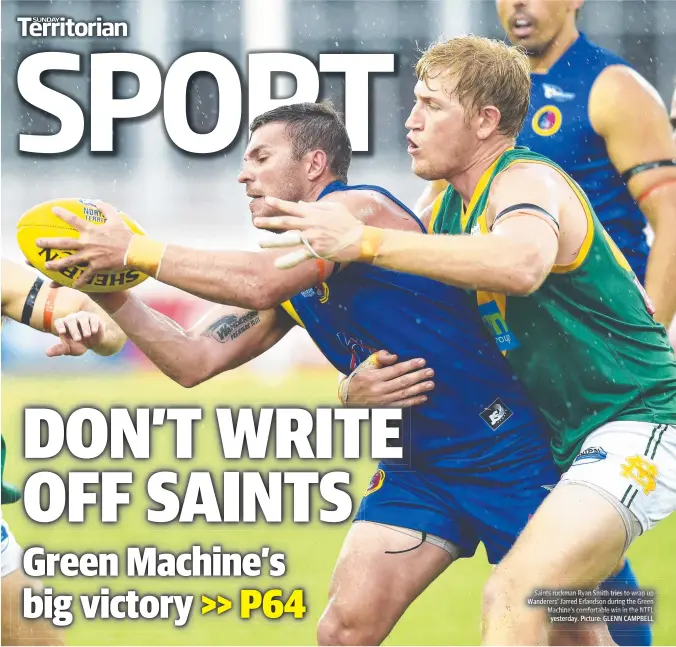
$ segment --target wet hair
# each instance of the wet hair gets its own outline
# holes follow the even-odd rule
[[[426,82],[430,79],[447,76],[457,82],[453,92],[469,117],[485,106],[496,106],[502,115],[498,128],[501,133],[510,137],[516,137],[521,129],[529,107],[531,86],[530,65],[526,54],[522,48],[484,37],[469,35],[434,44],[425,51],[416,66],[417,78]]]
[[[323,150],[326,154],[330,171],[339,180],[347,183],[347,174],[351,162],[352,150],[347,130],[339,114],[329,101],[318,103],[299,103],[286,105],[275,108],[256,117],[250,125],[251,134],[264,125],[271,123],[285,123],[285,134],[292,144],[294,159],[300,159],[303,155],[312,150]]]

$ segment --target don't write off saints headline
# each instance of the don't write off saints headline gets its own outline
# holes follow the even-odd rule
[[[115,129],[123,122],[131,123],[152,114],[160,107],[166,133],[170,141],[183,151],[194,154],[211,154],[225,151],[243,132],[244,108],[248,105],[248,125],[257,116],[280,105],[321,100],[319,74],[344,75],[345,104],[337,107],[344,112],[346,126],[354,152],[369,152],[369,110],[372,81],[376,75],[395,73],[396,62],[394,53],[360,53],[320,54],[317,61],[300,54],[288,52],[250,53],[244,58],[248,73],[245,79],[230,58],[217,52],[192,52],[181,56],[163,70],[151,56],[133,52],[107,52],[84,55],[63,51],[41,51],[29,55],[19,63],[16,78],[18,92],[29,107],[50,115],[62,124],[58,132],[36,132],[32,129],[18,133],[19,152],[44,155],[62,154],[72,150],[84,141],[92,152],[115,152]],[[193,76],[205,73],[212,76],[218,86],[218,113],[215,127],[208,133],[194,132],[188,120],[187,101]],[[59,90],[58,81],[50,76],[64,72],[82,75],[83,81],[90,77],[88,101],[81,102]],[[116,96],[115,79],[123,74],[136,76],[138,89],[134,96],[121,98]],[[278,98],[273,96],[274,78],[278,75],[292,76],[295,81],[295,91],[290,97]]]
[[[94,507],[101,523],[118,523],[123,510],[139,495],[134,485],[134,472],[128,469],[131,463],[152,458],[166,460],[166,467],[150,473],[145,480],[148,523],[191,523],[197,519],[211,523],[306,522],[341,523],[352,517],[354,501],[346,490],[351,480],[348,461],[367,456],[372,459],[396,461],[404,458],[401,409],[319,408],[312,412],[299,408],[215,408],[212,420],[205,420],[202,408],[139,408],[132,412],[125,408],[112,408],[106,413],[91,407],[78,408],[66,416],[51,408],[30,407],[24,410],[23,451],[25,460],[50,462],[55,457],[73,456],[84,467],[60,473],[52,469],[40,469],[29,476],[24,485],[23,504],[28,517],[38,523],[48,524],[64,518],[73,523],[83,523]],[[208,456],[208,469],[195,469],[196,445],[215,440],[204,436],[213,432],[216,427],[221,455]],[[104,459],[106,470],[86,469],[86,461]],[[116,461],[124,462],[124,469],[115,469]]]

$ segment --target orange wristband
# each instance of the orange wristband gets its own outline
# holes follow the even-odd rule
[[[51,332],[53,318],[53,314],[55,305],[55,300],[57,292],[57,288],[51,288],[48,294],[45,304],[44,308],[43,321],[43,330],[46,332]]]
[[[378,256],[384,236],[384,232],[381,228],[369,226],[364,226],[360,243],[360,251],[359,260],[367,262],[372,264]]]
[[[325,259],[318,258],[315,261],[318,273],[318,280],[320,283],[324,282],[330,273],[328,263]]]

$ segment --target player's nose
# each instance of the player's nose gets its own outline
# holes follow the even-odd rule
[[[417,110],[416,106],[414,106],[411,111],[405,123],[405,127],[409,130],[420,130],[422,127],[422,123],[420,118],[420,114]]]
[[[253,181],[253,177],[250,171],[249,171],[245,166],[241,168],[237,178],[237,181],[244,184]]]

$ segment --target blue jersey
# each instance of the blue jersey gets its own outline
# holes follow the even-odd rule
[[[595,80],[606,67],[613,65],[628,65],[624,60],[590,42],[582,33],[576,41],[546,74],[531,74],[532,90],[529,112],[517,143],[553,160],[575,179],[589,198],[600,221],[627,258],[639,279],[643,284],[649,248],[644,233],[646,220],[608,156],[604,140],[593,130],[588,113],[589,96]]]
[[[537,471],[537,466],[550,465],[552,461],[548,444],[549,432],[537,409],[530,404],[522,387],[485,328],[475,304],[465,291],[426,278],[395,272],[355,262],[334,273],[325,283],[295,296],[283,306],[306,330],[328,360],[341,372],[347,374],[376,350],[385,349],[398,355],[400,361],[422,356],[435,371],[435,387],[425,404],[404,411],[404,446],[411,449],[406,459],[415,467],[427,471],[443,471],[458,478],[502,483]],[[350,186],[335,181],[325,189],[320,198],[333,191],[372,190],[389,197],[415,219],[423,233],[424,227],[412,212],[382,188],[366,185]]]

